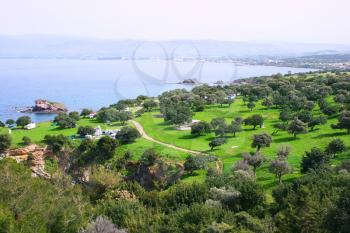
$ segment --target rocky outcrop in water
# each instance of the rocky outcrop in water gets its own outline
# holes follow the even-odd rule
[[[183,81],[178,84],[184,84],[193,85],[200,84],[200,82],[196,79],[184,79]]]
[[[68,110],[64,105],[64,104],[56,102],[49,101],[47,100],[39,99],[35,101],[35,106],[28,108],[21,112],[27,112],[46,113],[54,113],[63,112],[67,112]]]

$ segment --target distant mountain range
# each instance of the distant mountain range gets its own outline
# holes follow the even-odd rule
[[[55,36],[0,36],[0,58],[58,58],[81,59],[110,59],[133,58],[139,59],[148,58],[158,58],[162,59],[169,58],[202,58],[225,57],[241,58],[246,57],[272,56],[291,57],[325,54],[350,53],[350,44],[346,45],[338,44],[317,44],[297,43],[275,42],[239,42],[204,40],[185,40],[163,41],[120,40],[106,40],[79,38]]]

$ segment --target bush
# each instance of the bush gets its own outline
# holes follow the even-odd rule
[[[92,113],[94,112],[90,109],[87,109],[85,108],[81,111],[80,116],[85,117],[86,117]]]
[[[89,126],[80,126],[78,129],[77,133],[82,137],[85,137],[87,135],[94,135],[95,133],[95,129],[93,127]]]
[[[209,123],[203,121],[199,121],[201,122],[196,123],[191,126],[191,133],[192,135],[196,135],[199,136],[203,134],[210,133],[211,128]]]
[[[317,148],[312,148],[310,152],[305,152],[305,154],[302,159],[301,166],[301,172],[304,173],[309,172],[307,171],[314,170],[320,168],[324,165],[325,165],[329,162],[329,158],[326,154],[326,153],[321,150]]]
[[[121,144],[128,144],[132,143],[138,138],[141,136],[137,129],[136,129],[132,127],[127,126],[125,127],[124,127],[117,133],[116,138],[117,139],[119,140]]]
[[[12,140],[11,136],[7,134],[1,134],[0,137],[0,154],[5,152],[6,150],[10,148]]]
[[[69,115],[69,117],[76,121],[79,121],[80,117],[80,116],[79,112],[70,112]]]
[[[24,145],[30,145],[31,143],[31,139],[27,136],[23,136],[22,141]]]
[[[246,125],[250,125],[253,126],[253,129],[256,129],[256,126],[260,126],[260,128],[263,126],[264,120],[262,116],[263,115],[256,114],[254,115],[249,117],[244,120],[244,124]]]
[[[325,150],[328,155],[334,156],[339,153],[344,152],[346,150],[346,146],[344,142],[340,139],[335,139],[331,141],[326,148],[326,150]]]
[[[211,150],[212,150],[216,147],[220,146],[226,143],[226,139],[224,138],[214,138],[209,144],[210,148],[211,146]]]
[[[75,128],[76,126],[76,120],[75,120],[66,114],[64,113],[60,113],[55,117],[54,121],[60,128],[64,129],[71,128]]]

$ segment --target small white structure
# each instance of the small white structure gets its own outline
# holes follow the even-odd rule
[[[35,123],[31,123],[23,127],[26,129],[29,130],[36,128],[36,124]]]
[[[179,125],[175,126],[175,129],[178,130],[183,131],[187,130],[191,130],[191,126],[201,121],[199,120],[192,120],[192,122],[183,124],[184,125]]]
[[[108,136],[112,138],[115,138],[117,134],[119,131],[119,129],[114,129],[116,130],[112,129],[102,130],[100,126],[97,126],[95,129],[95,133],[92,135],[86,135],[85,138],[90,139],[98,139],[102,137],[103,136]]]
[[[94,113],[90,113],[88,117],[91,119],[95,118],[97,114],[96,112],[92,112]]]
[[[110,136],[108,137],[115,138],[117,134],[119,131],[120,130],[104,130],[103,133],[103,135]]]
[[[99,137],[103,135],[103,132],[100,126],[97,126],[95,129],[94,137],[95,135],[95,137]]]

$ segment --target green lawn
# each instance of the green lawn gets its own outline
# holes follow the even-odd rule
[[[193,150],[201,151],[216,155],[224,162],[224,171],[229,172],[233,164],[237,161],[241,159],[241,153],[246,152],[255,151],[251,148],[252,136],[260,132],[266,132],[270,134],[274,131],[272,125],[278,122],[279,111],[276,109],[267,109],[259,104],[256,107],[252,112],[248,110],[241,99],[237,98],[234,104],[230,106],[208,106],[204,112],[196,113],[192,119],[196,119],[209,122],[216,117],[224,117],[229,124],[235,117],[240,116],[244,118],[253,114],[262,114],[265,119],[264,128],[258,128],[254,130],[250,127],[243,126],[244,131],[239,133],[235,137],[228,135],[228,143],[211,152],[208,144],[215,135],[212,133],[204,136],[196,137],[192,136],[189,131],[181,131],[175,130],[173,126],[164,122],[163,118],[158,118],[159,112],[157,111],[146,113],[135,119],[141,123],[148,135],[160,141]],[[333,130],[330,125],[337,122],[336,117],[328,120],[327,124],[322,126],[316,127],[316,130],[299,136],[295,139],[285,131],[280,131],[277,135],[273,136],[273,142],[271,147],[261,149],[263,155],[269,160],[274,159],[276,152],[280,146],[285,145],[291,146],[292,150],[289,160],[294,169],[294,173],[284,176],[285,181],[294,179],[300,175],[299,170],[300,161],[305,151],[315,147],[324,148],[333,138],[341,138],[350,148],[350,136],[343,130]],[[94,127],[99,125],[104,129],[110,128],[113,129],[123,127],[119,124],[109,125],[100,123],[93,119],[80,119],[77,124],[77,128],[71,129],[61,129],[49,122],[41,123],[37,124],[37,128],[30,130],[25,130],[18,128],[12,130],[11,135],[13,139],[13,147],[17,147],[21,146],[23,136],[27,136],[31,138],[33,143],[40,143],[45,135],[64,134],[62,135],[71,136],[75,135],[79,126],[84,126],[89,125]],[[178,161],[184,161],[188,154],[184,152],[179,151],[154,143],[142,138],[138,138],[135,143],[120,146],[117,151],[116,156],[120,156],[128,150],[132,152],[134,161],[141,157],[144,151],[152,147],[165,158],[169,160]],[[267,188],[273,187],[276,183],[273,175],[268,172],[268,161],[265,165],[258,170],[258,181]],[[195,176],[185,177],[182,182],[203,181],[205,176],[205,171],[197,171]],[[338,163],[342,160],[350,158],[350,153],[348,152],[337,157],[333,162],[334,164]],[[0,133],[6,133],[9,129],[0,128]],[[313,114],[318,114],[317,108]]]
[[[210,122],[214,117],[224,117],[229,124],[235,117],[240,116],[244,118],[253,114],[262,114],[265,120],[264,128],[254,130],[250,127],[243,126],[244,131],[239,133],[234,137],[228,134],[228,143],[211,152],[208,144],[215,135],[212,133],[204,136],[196,137],[192,136],[189,131],[181,131],[175,130],[173,126],[167,123],[161,118],[154,117],[160,112],[154,112],[146,113],[142,116],[136,119],[142,124],[147,134],[160,141],[186,148],[211,153],[216,155],[222,159],[224,163],[224,171],[228,172],[236,161],[240,160],[242,152],[254,151],[251,145],[253,135],[262,132],[266,132],[270,134],[274,131],[272,125],[278,122],[279,112],[277,109],[267,109],[259,104],[256,107],[251,113],[245,105],[239,97],[230,107],[210,106],[206,108],[204,112],[196,113],[193,118],[199,120]],[[293,149],[289,158],[289,163],[293,166],[294,170],[293,174],[284,176],[284,180],[289,180],[294,179],[299,176],[299,167],[301,159],[305,151],[315,147],[324,148],[332,139],[337,138],[344,140],[348,147],[350,144],[350,136],[343,130],[335,130],[330,127],[331,124],[338,122],[336,118],[329,119],[326,125],[316,127],[316,129],[306,134],[300,135],[295,139],[285,131],[280,131],[277,135],[273,136],[273,142],[271,147],[261,149],[263,155],[270,160],[274,159],[276,153],[279,147],[283,145],[289,145]],[[275,180],[272,174],[268,172],[268,162],[262,167],[258,170],[258,181],[267,187],[275,186]],[[318,114],[317,108],[313,113]],[[347,157],[348,154],[339,156]]]
[[[97,120],[84,118],[77,121],[77,128],[67,129],[61,129],[54,125],[50,122],[46,122],[37,124],[37,128],[30,130],[26,130],[18,128],[11,130],[11,136],[13,140],[12,148],[23,146],[21,144],[23,136],[27,136],[31,138],[32,142],[38,144],[42,143],[42,141],[45,135],[53,135],[62,134],[66,136],[74,136],[77,132],[78,126],[90,126],[95,127],[99,125],[103,129],[114,129],[121,128],[123,125],[117,124],[109,125],[102,123],[95,121]],[[153,148],[165,158],[170,160],[177,161],[184,161],[188,154],[184,152],[179,151],[154,143],[149,141],[142,138],[140,138],[136,140],[136,142],[131,144],[125,145],[121,145],[117,150],[116,156],[120,156],[124,154],[127,150],[131,151],[133,155],[132,159],[136,160],[141,157],[144,151],[148,149]],[[8,129],[4,128],[0,128],[0,133],[7,133]]]
[[[83,118],[78,121],[76,128],[68,129],[61,129],[55,125],[50,122],[45,122],[37,124],[36,128],[31,130],[27,130],[20,128],[16,128],[11,130],[11,136],[13,140],[13,147],[20,147],[22,140],[23,136],[27,136],[31,139],[33,143],[41,143],[45,135],[53,135],[62,134],[66,136],[72,136],[76,135],[79,126],[85,126],[89,125],[90,126],[95,127],[99,125],[103,129],[114,129],[123,127],[119,124],[108,125],[103,123],[98,122],[94,119]],[[8,129],[0,128],[0,133],[4,133],[8,132]]]
[[[157,152],[164,158],[168,160],[183,162],[186,158],[188,155],[187,153],[163,146],[153,142],[147,140],[143,138],[138,138],[135,143],[120,146],[117,151],[117,156],[122,156],[125,152],[129,150],[132,154],[133,155],[132,159],[134,160],[138,160],[144,152],[146,150],[152,148]]]

